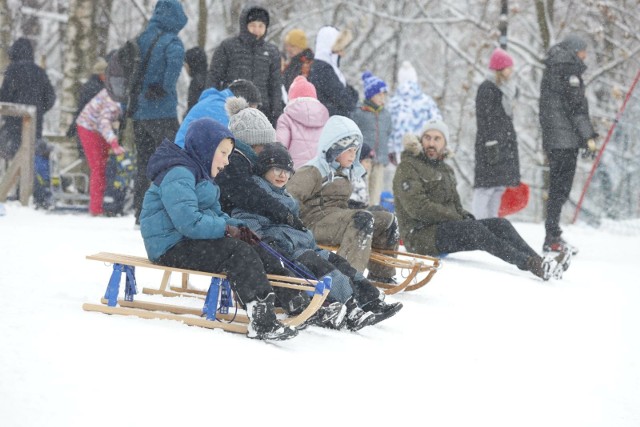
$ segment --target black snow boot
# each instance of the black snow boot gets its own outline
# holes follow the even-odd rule
[[[372,325],[376,323],[376,316],[374,313],[365,311],[360,308],[355,298],[351,297],[345,304],[347,309],[346,320],[346,327],[351,331],[357,331],[367,326]]]
[[[347,308],[346,305],[339,302],[333,302],[333,303],[320,307],[317,312],[306,321],[305,324],[313,325],[333,329],[339,329],[343,327],[346,319]]]
[[[391,317],[401,310],[403,308],[403,304],[400,302],[391,303],[387,303],[382,299],[375,299],[363,305],[362,308],[365,311],[374,313],[376,317],[376,324]],[[381,297],[385,294],[381,293]]]
[[[296,329],[281,323],[277,320],[274,309],[275,295],[270,293],[262,300],[258,299],[247,303],[246,307],[249,320],[247,336],[250,338],[266,340],[286,340],[294,337],[298,334]]]

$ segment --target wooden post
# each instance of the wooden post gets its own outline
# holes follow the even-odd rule
[[[34,177],[34,169],[36,134],[36,107],[31,105],[16,104],[0,102],[0,115],[11,116],[18,116],[23,118],[22,135],[21,145],[18,151],[12,160],[4,176],[0,178],[0,202],[5,201],[9,192],[19,180],[20,184],[20,201],[23,206],[27,206],[33,191]]]

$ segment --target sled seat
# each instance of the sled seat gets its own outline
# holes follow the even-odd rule
[[[400,268],[402,272],[403,281],[395,285],[372,281],[375,286],[384,289],[384,293],[387,295],[395,294],[402,291],[411,291],[416,290],[426,285],[432,278],[437,270],[441,268],[442,264],[439,258],[412,253],[393,250],[387,250],[372,248],[370,256],[370,261],[389,267]],[[323,249],[335,252],[339,251],[339,246],[319,245]],[[419,280],[418,275],[422,273],[428,273]]]
[[[217,328],[236,333],[247,333],[248,316],[239,313],[231,314],[228,309],[233,304],[226,275],[172,267],[155,264],[144,257],[106,252],[102,252],[92,255],[88,255],[86,259],[111,264],[113,269],[105,295],[98,304],[86,303],[82,305],[84,310],[111,314],[130,315],[150,319],[159,319],[176,320],[189,325],[210,328]],[[312,296],[310,304],[299,315],[286,318],[282,322],[290,326],[299,326],[309,318],[321,307],[328,295],[331,287],[331,279],[327,277],[317,281],[274,275],[267,275],[272,286],[282,287],[306,292]],[[143,293],[149,295],[159,295],[165,297],[188,296],[193,304],[193,297],[205,301],[202,309],[185,306],[167,304],[150,301],[141,301],[133,300],[137,290],[135,275],[135,268],[146,268],[164,271],[159,289],[143,288]],[[208,291],[188,289],[188,275],[211,277],[211,284]],[[169,286],[172,273],[181,274],[182,282],[180,287]],[[125,298],[118,298],[121,275],[126,274]],[[219,305],[219,292],[221,297]]]

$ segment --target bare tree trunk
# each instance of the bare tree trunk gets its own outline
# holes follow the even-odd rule
[[[4,71],[8,65],[9,61],[8,57],[8,53],[11,43],[11,31],[13,22],[10,11],[7,4],[7,0],[0,0],[0,70],[3,74],[0,74],[0,84],[3,79]]]
[[[96,49],[96,35],[92,28],[95,14],[96,0],[71,0],[69,4],[69,19],[67,27],[63,66],[63,84],[61,100],[62,113],[68,113],[61,116],[60,131],[66,130],[76,109],[78,92],[83,78],[87,76],[97,56]]]
[[[208,11],[206,3],[206,0],[199,0],[199,6],[198,29],[198,46],[206,51],[207,32],[208,16]]]
[[[553,20],[553,16],[554,0],[536,0],[535,2],[538,25],[543,44],[544,50],[546,50],[550,47],[551,35],[551,29],[549,25]]]

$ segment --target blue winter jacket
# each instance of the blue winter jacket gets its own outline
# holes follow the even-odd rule
[[[146,120],[170,118],[177,118],[177,99],[176,84],[183,65],[185,51],[181,40],[177,35],[186,24],[188,19],[183,10],[182,4],[176,0],[158,0],[151,19],[147,27],[141,34],[138,39],[140,49],[141,61],[143,61],[147,52],[158,33],[164,33],[156,43],[149,59],[140,95],[138,99],[138,107],[133,116],[134,120]]]
[[[152,183],[145,195],[140,216],[140,227],[148,257],[154,262],[168,250],[183,239],[216,239],[224,237],[226,224],[238,226],[243,222],[231,218],[221,210],[219,199],[220,191],[210,175],[212,158],[218,144],[224,138],[233,138],[230,131],[211,119],[204,118],[193,122],[187,134],[185,149],[181,149],[172,142],[165,139],[148,162],[147,174]]]
[[[220,91],[214,88],[210,88],[203,91],[197,103],[189,111],[182,122],[176,136],[175,142],[180,148],[184,147],[185,141],[184,139],[189,125],[194,120],[204,117],[208,117],[213,119],[225,126],[228,126],[229,119],[225,107],[226,99],[233,96],[232,90],[226,89]]]

